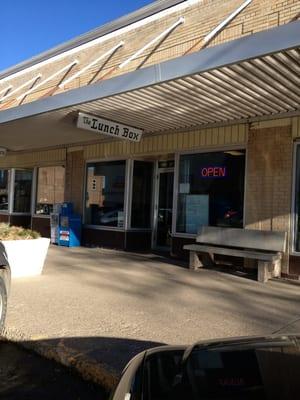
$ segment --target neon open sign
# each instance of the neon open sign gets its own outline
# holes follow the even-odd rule
[[[201,177],[206,178],[214,177],[217,178],[222,178],[227,176],[227,168],[224,166],[221,167],[217,166],[207,166],[209,167],[205,167],[201,168]]]

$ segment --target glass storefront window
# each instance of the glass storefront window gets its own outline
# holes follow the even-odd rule
[[[87,168],[86,197],[85,224],[108,226],[123,228],[124,226],[124,203],[125,181],[125,173],[126,161],[113,161],[111,162],[104,162],[88,163]]]
[[[244,180],[245,172],[245,150],[234,150],[229,151],[202,153],[181,155],[179,163],[178,201],[177,210],[177,233],[183,233],[194,234],[198,232],[200,226],[207,225],[225,227],[243,227]]]
[[[295,220],[295,229],[294,227],[295,232],[294,245],[295,249],[293,249],[297,252],[300,252],[300,146],[298,145],[297,144],[296,153],[296,158],[295,189]]]
[[[35,213],[41,215],[49,215],[53,210],[53,205],[57,203],[62,203],[64,200],[65,172],[65,168],[62,166],[55,166],[51,167],[42,167],[38,169],[37,186],[36,206]]]
[[[9,181],[8,177],[9,175],[9,171],[7,170],[2,169],[1,171],[0,169],[0,211],[8,211],[8,189]]]
[[[33,170],[21,170],[15,169],[14,189],[14,193],[13,212],[30,213],[31,209],[31,196],[32,186]]]
[[[131,221],[131,228],[151,228],[151,217],[152,195],[153,167],[153,163],[149,162],[139,161],[134,161],[132,191]]]

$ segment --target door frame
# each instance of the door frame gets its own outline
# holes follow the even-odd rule
[[[175,167],[165,168],[159,168],[158,165],[158,161],[156,161],[155,166],[154,177],[153,210],[153,221],[152,228],[153,226],[152,233],[151,248],[154,250],[159,250],[164,251],[169,250],[169,248],[158,246],[156,242],[157,240],[157,236],[158,214],[159,192],[160,176],[161,173],[166,173],[170,172],[173,173],[173,180],[175,177]],[[174,179],[173,181],[173,188],[172,192],[174,196]],[[173,206],[173,201],[172,203],[172,208]]]

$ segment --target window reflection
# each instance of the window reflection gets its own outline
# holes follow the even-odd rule
[[[8,211],[8,170],[2,170],[4,169],[0,170],[0,210],[3,211]]]
[[[203,153],[183,155],[180,157],[178,191],[177,232],[194,234],[198,232],[200,226],[206,225],[227,227],[243,227],[244,178],[245,172],[245,150],[233,150],[231,151]]]
[[[151,228],[151,216],[152,194],[153,167],[153,163],[149,162],[139,161],[134,161],[133,175],[132,194],[131,219],[131,228]]]
[[[300,146],[298,145],[297,144],[296,161],[296,172],[295,193],[295,249],[298,253],[300,250]]]
[[[13,212],[28,213],[31,211],[31,194],[32,186],[33,170],[15,170],[14,193]]]
[[[42,167],[38,169],[37,190],[36,207],[35,214],[45,215],[49,215],[53,210],[53,205],[64,201],[65,172],[65,168],[62,166],[55,166],[51,167]]]
[[[93,225],[100,225],[123,228],[124,226],[124,202],[125,180],[125,161],[115,161],[111,162],[101,162],[88,164],[87,169],[86,209],[85,218],[85,223]]]

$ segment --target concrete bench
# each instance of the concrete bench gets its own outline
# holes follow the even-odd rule
[[[281,262],[283,253],[286,247],[286,238],[287,236],[285,232],[279,232],[241,229],[235,228],[225,228],[202,226],[196,238],[196,244],[185,245],[183,248],[190,252],[189,267],[192,269],[215,265],[214,260],[214,254],[224,255],[252,259],[258,260],[258,281],[265,282],[272,277],[280,277],[281,273]]]

